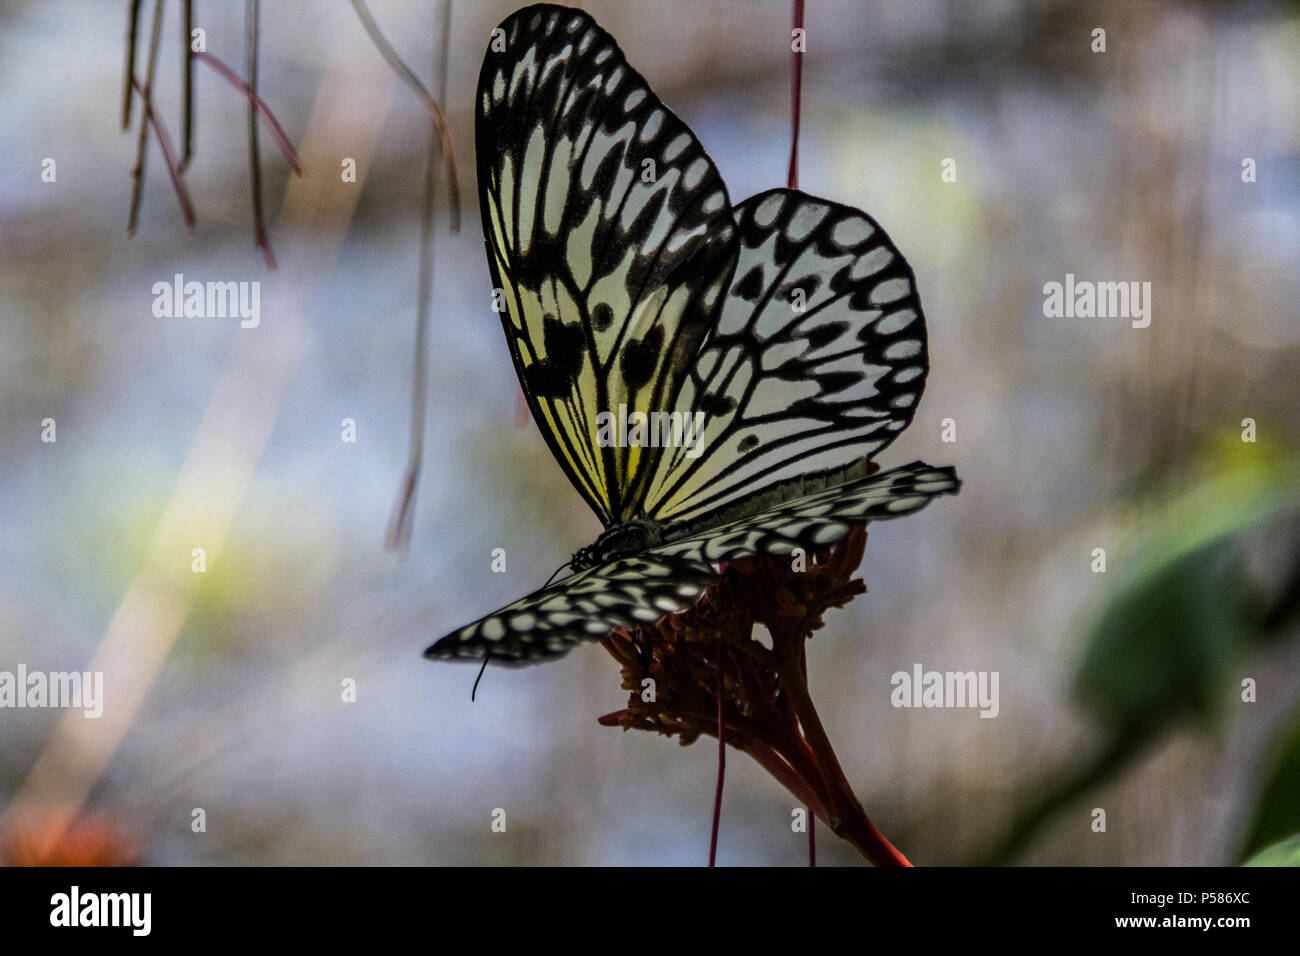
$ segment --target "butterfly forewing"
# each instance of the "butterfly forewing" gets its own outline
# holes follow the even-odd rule
[[[741,238],[738,265],[717,326],[704,344],[678,399],[681,406],[705,412],[701,448],[678,448],[661,459],[646,501],[646,514],[659,521],[692,521],[700,528],[864,475],[868,458],[884,448],[911,420],[928,371],[925,325],[911,269],[880,226],[859,210],[782,188],[754,196],[734,209]]]
[[[690,130],[657,98],[608,34],[580,11],[544,5],[526,8],[504,21],[485,58],[478,86],[476,137],[480,201],[493,281],[504,297],[502,320],[524,393],[547,442],[575,486],[607,526],[633,516],[638,503],[631,489],[646,482],[660,450],[599,443],[599,413],[650,412],[668,407],[715,318],[734,270],[737,239],[729,199],[719,174]]]

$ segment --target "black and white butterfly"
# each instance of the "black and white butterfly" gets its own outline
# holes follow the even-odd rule
[[[560,466],[607,528],[596,542],[573,555],[571,575],[442,638],[426,651],[427,657],[525,664],[561,656],[581,641],[598,640],[615,628],[649,624],[692,606],[717,577],[715,562],[829,548],[862,523],[907,514],[960,487],[953,470],[917,462],[873,475],[870,460],[910,423],[928,372],[925,324],[911,269],[879,224],[857,209],[788,189],[770,190],[733,205],[718,171],[690,129],[664,106],[607,33],[582,11],[542,3],[519,10],[495,30],[480,73],[475,106],[479,196],[491,274],[504,297],[503,327],[529,407]],[[598,415],[622,406],[665,428],[668,414],[704,415],[693,444],[624,447],[600,440]]]

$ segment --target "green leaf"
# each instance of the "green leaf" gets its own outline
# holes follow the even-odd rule
[[[1300,866],[1300,832],[1289,838],[1273,844],[1242,864],[1243,866],[1260,867],[1291,867]]]
[[[1250,828],[1241,853],[1242,858],[1248,857],[1265,847],[1269,847],[1269,853],[1277,849],[1276,842],[1292,834],[1300,835],[1300,711],[1294,724],[1283,743],[1278,757],[1261,791]],[[1296,862],[1288,865],[1300,865],[1300,856]],[[1300,844],[1293,848],[1300,853]]]
[[[1156,511],[1144,524],[1140,546],[1120,563],[1115,587],[1094,620],[1076,676],[1075,689],[1082,701],[1102,722],[1122,733],[1151,732],[1173,720],[1188,717],[1207,724],[1232,701],[1233,665],[1256,638],[1262,615],[1258,596],[1247,589],[1237,542],[1247,529],[1275,526],[1279,516],[1300,507],[1297,461],[1262,454],[1243,458],[1239,454],[1219,465],[1211,476]]]
[[[1076,689],[1084,701],[1104,723],[1119,728],[1157,725],[1180,713],[1204,719],[1217,713],[1225,691],[1225,674],[1238,653],[1243,640],[1236,590],[1232,581],[1236,550],[1231,539],[1220,539],[1186,554],[1179,555],[1131,580],[1103,610],[1078,673]]]

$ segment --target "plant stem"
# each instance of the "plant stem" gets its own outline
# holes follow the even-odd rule
[[[276,264],[265,225],[263,209],[263,198],[258,127],[258,111],[256,105],[258,82],[259,0],[245,0],[246,60],[246,84],[250,94],[247,117],[251,193],[256,245],[261,249],[268,269],[276,269]]]
[[[816,817],[809,811],[808,816],[808,833],[809,867],[816,867]],[[806,640],[800,645],[800,667],[803,680],[807,684],[807,675]]]
[[[188,165],[192,156],[193,144],[193,91],[194,61],[192,51],[193,11],[193,0],[183,0],[182,6],[183,10],[181,21],[182,44],[182,128],[183,153],[178,168],[183,171]]]
[[[407,464],[385,538],[385,548],[405,559],[409,552],[419,480],[422,467],[427,408],[428,329],[430,323],[434,265],[434,243],[436,174],[441,138],[437,126],[431,124],[424,166],[417,288],[417,311],[413,363],[410,429]],[[451,20],[451,0],[442,0],[441,22],[435,42],[433,69],[439,102],[446,102]]]
[[[726,726],[724,717],[725,653],[723,642],[718,640],[717,681],[716,703],[717,708],[718,769],[712,823],[708,866],[712,867],[716,866],[716,856],[725,773],[726,755]]]
[[[193,228],[197,220],[192,201],[179,166],[168,134],[151,102],[147,98],[143,108],[158,140],[161,151],[180,204],[187,227]],[[133,80],[133,87],[144,98],[143,89],[138,80]]]
[[[152,93],[157,61],[163,13],[162,0],[156,0],[155,4],[146,74],[141,93],[145,105],[141,112],[140,131],[137,144],[136,164],[133,170],[133,187],[128,222],[128,236],[133,236],[137,227],[140,205],[142,200],[149,126],[149,110],[152,104]],[[128,78],[127,90],[129,95],[132,88],[132,78]]]
[[[130,124],[136,54],[138,41],[138,22],[142,0],[130,0],[128,11],[128,22],[126,56],[124,68],[122,114],[121,119],[123,131],[129,129]]]
[[[825,821],[833,832],[852,843],[876,866],[911,866],[910,862],[873,825],[849,784],[810,697],[801,671],[799,657],[788,652],[779,656],[779,671],[783,686],[809,747],[816,759],[826,791],[829,815]],[[768,626],[774,634],[774,647],[803,648],[803,639],[800,630]]]
[[[401,58],[383,34],[364,0],[352,0],[352,5],[373,43],[398,76],[404,82],[420,97],[437,131],[447,166],[450,209],[450,229],[458,233],[460,225],[460,206],[458,176],[453,144],[442,107],[426,89],[412,70]]]
[[[197,52],[192,55],[196,60],[206,63],[244,95],[256,109],[293,172],[300,176],[304,174],[304,168],[298,155],[284,130],[265,102],[239,76],[217,57],[207,52]]]
[[[792,33],[791,72],[791,149],[788,170],[787,184],[790,189],[798,189],[798,149],[801,113],[802,52],[793,50],[793,31]],[[792,21],[794,29],[802,29],[804,22],[804,0],[793,0],[793,12]]]

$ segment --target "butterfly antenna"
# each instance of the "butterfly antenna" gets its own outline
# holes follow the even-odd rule
[[[556,569],[543,585],[543,588],[549,586],[560,573],[571,566],[571,562],[566,562]]]
[[[471,702],[475,701],[476,692],[480,681],[491,658],[491,654],[489,650],[486,654],[482,665],[474,683],[471,693]]]

